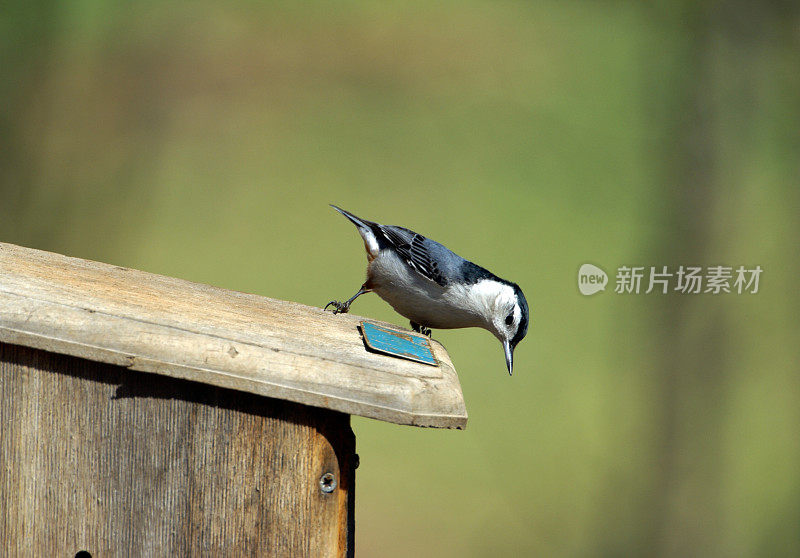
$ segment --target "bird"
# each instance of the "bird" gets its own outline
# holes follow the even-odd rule
[[[517,284],[500,278],[482,267],[459,256],[441,244],[404,227],[383,225],[359,217],[335,205],[330,205],[354,224],[363,240],[368,261],[366,280],[355,294],[346,301],[330,301],[324,308],[333,307],[333,313],[347,313],[353,301],[363,294],[373,292],[393,307],[395,311],[409,320],[414,331],[430,336],[432,329],[448,329],[472,327],[484,328],[496,336],[502,343],[509,375],[513,375],[513,354],[518,343],[526,336],[529,323],[529,307],[523,292]]]

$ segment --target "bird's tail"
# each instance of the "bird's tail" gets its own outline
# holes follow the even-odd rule
[[[355,225],[364,242],[367,253],[368,260],[371,261],[378,256],[380,249],[380,242],[376,234],[380,230],[380,226],[376,223],[359,218],[352,214],[332,204],[331,206],[343,215]]]
[[[359,228],[371,229],[370,225],[374,224],[369,221],[363,220],[358,217],[347,211],[342,209],[336,205],[330,204],[332,207],[343,215]]]

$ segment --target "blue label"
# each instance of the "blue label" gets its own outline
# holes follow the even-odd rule
[[[438,364],[433,354],[428,338],[418,336],[408,332],[390,329],[367,322],[361,322],[361,327],[367,346],[375,351],[435,366]]]

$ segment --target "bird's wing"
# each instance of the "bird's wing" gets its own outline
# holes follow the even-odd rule
[[[405,260],[409,266],[426,278],[433,281],[442,286],[446,286],[447,282],[430,250],[435,244],[423,236],[403,227],[379,225],[381,233],[398,255]]]

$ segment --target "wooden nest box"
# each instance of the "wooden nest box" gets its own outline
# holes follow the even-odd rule
[[[430,342],[435,366],[368,351],[357,317],[162,276],[0,243],[0,556],[186,556],[190,555],[337,556],[353,554],[355,469],[358,463],[350,414],[396,423],[429,427],[464,428],[467,418],[459,382],[447,353],[438,342]]]

